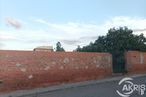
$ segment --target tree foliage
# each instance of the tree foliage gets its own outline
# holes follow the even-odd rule
[[[117,72],[116,70],[118,68],[124,68],[123,69],[121,69],[121,73],[123,71],[125,67],[124,66],[125,62],[124,57],[124,52],[129,50],[133,50],[146,51],[146,39],[143,34],[137,35],[133,34],[133,31],[132,30],[127,28],[128,27],[121,27],[117,28],[113,28],[109,29],[107,34],[104,36],[99,36],[97,40],[96,39],[94,43],[90,43],[90,44],[79,49],[78,50],[78,51],[83,52],[110,52],[112,54],[113,58],[113,68],[116,68],[115,70],[115,72]]]
[[[56,45],[56,51],[65,51],[60,42],[57,42]]]

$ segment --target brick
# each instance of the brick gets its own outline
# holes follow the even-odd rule
[[[96,53],[76,52],[54,52],[24,51],[18,51],[0,50],[0,78],[3,82],[1,84],[0,91],[3,92],[18,90],[28,89],[40,87],[44,87],[57,84],[75,82],[88,80],[99,79],[107,77],[112,75],[112,58],[111,54],[107,53]]]
[[[125,55],[127,56],[125,56],[126,62],[127,71],[130,73],[135,73],[133,74],[142,73],[146,73],[146,52],[132,51],[128,51],[128,53],[127,51]]]

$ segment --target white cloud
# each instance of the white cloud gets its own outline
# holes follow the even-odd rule
[[[113,27],[126,26],[132,29],[145,29],[146,27],[146,18],[141,18],[133,17],[135,18],[129,17],[124,17],[120,16],[122,17],[115,17],[105,23],[105,26],[109,28]]]
[[[72,45],[76,44],[76,46],[79,42],[80,44],[80,40],[61,40],[62,43],[63,41],[63,43],[68,45]]]
[[[52,23],[46,20],[40,19],[36,19],[35,22],[31,22],[32,24],[35,23],[32,29],[23,29],[10,31],[6,30],[0,30],[0,34],[1,36],[0,38],[3,43],[4,45],[5,43],[5,49],[32,49],[36,46],[45,45],[51,45],[55,46],[55,44],[57,41],[61,41],[62,43],[62,44],[66,50],[72,50],[76,48],[78,44],[79,45],[86,45],[91,42],[89,41],[94,41],[100,35],[105,35],[108,31],[109,28],[122,26],[126,26],[129,28],[134,30],[135,32],[133,33],[137,34],[144,33],[146,36],[146,30],[145,32],[146,26],[146,18],[141,18],[123,17],[119,16],[121,17],[114,17],[110,19],[105,21],[101,24],[81,23],[76,22],[58,23]],[[36,24],[39,25],[34,28]]]
[[[63,32],[70,34],[74,34],[75,32],[75,34],[80,33],[90,32],[92,30],[93,31],[94,30],[98,30],[98,25],[94,24],[85,24],[83,23],[69,22],[61,24],[57,23],[59,24],[55,23],[51,23],[47,21],[42,19],[38,19],[37,21],[36,19],[36,22],[44,24],[48,26],[48,28],[55,29],[60,31]]]
[[[17,38],[12,34],[5,33],[5,31],[0,30],[0,41],[10,41],[8,40],[12,41],[10,40],[16,40]]]

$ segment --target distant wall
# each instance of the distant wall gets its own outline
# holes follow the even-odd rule
[[[82,53],[76,52],[50,52],[20,51],[0,51],[0,91],[3,92],[8,91],[25,89],[39,87],[47,86],[51,85],[64,83],[71,82],[75,82],[88,80],[99,79],[113,75],[112,74],[112,58],[111,54],[107,53],[86,53],[80,52]]]
[[[146,73],[146,52],[133,51],[129,51],[125,53],[126,65],[128,73],[136,73],[134,74],[141,73]]]

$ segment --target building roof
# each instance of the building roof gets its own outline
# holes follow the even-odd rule
[[[53,49],[53,46],[39,46],[34,49]]]

